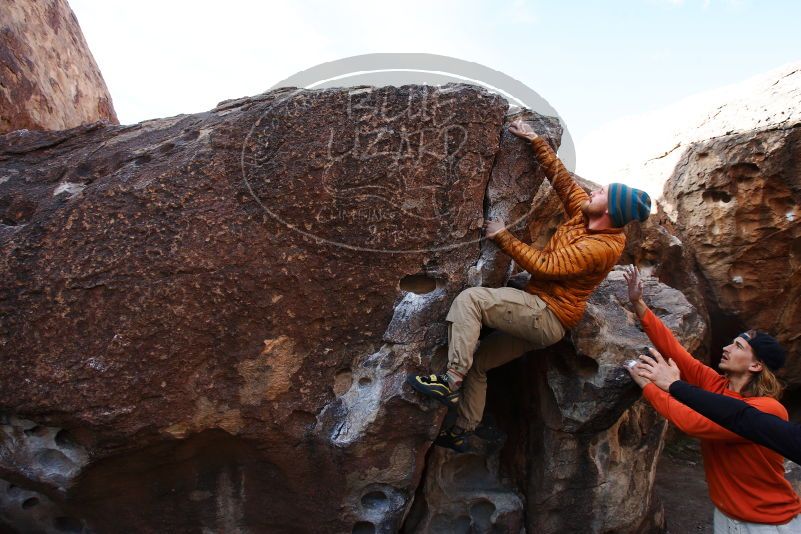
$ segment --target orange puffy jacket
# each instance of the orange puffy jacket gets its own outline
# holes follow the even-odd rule
[[[600,231],[590,231],[580,207],[589,199],[588,194],[575,182],[547,142],[540,136],[531,141],[537,159],[563,204],[567,220],[560,225],[545,247],[540,250],[521,242],[505,228],[495,236],[495,243],[520,266],[533,276],[525,290],[540,297],[556,315],[565,328],[571,328],[577,324],[583,315],[588,298],[617,262],[625,244],[625,236],[622,229],[616,228]]]

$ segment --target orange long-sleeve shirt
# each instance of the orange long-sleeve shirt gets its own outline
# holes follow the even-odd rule
[[[727,516],[750,523],[785,524],[801,512],[801,502],[784,475],[783,458],[778,454],[764,447],[755,444],[727,430],[684,405],[653,384],[648,384],[643,391],[645,397],[659,413],[689,435],[700,438],[706,478],[712,502]],[[777,400],[769,397],[744,397],[728,388],[728,380],[694,358],[680,345],[671,331],[648,309],[642,320],[644,330],[658,351],[667,358],[671,358],[678,366],[684,380],[705,390],[739,399],[760,410],[788,420],[787,411]]]
[[[566,219],[558,228],[545,247],[541,251],[522,242],[504,228],[495,238],[496,244],[520,266],[532,275],[526,291],[539,296],[555,314],[566,328],[571,328],[579,322],[585,310],[587,300],[617,262],[625,244],[625,236],[622,229],[616,228],[599,231],[588,230],[581,208],[584,202],[589,200],[587,193],[575,182],[545,139],[538,137],[531,141],[537,159],[560,199],[566,214]]]

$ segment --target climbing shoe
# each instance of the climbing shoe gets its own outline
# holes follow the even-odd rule
[[[468,448],[466,440],[467,434],[465,431],[454,427],[442,430],[434,442],[434,445],[441,447],[448,448],[460,453],[466,452]]]
[[[416,390],[421,393],[442,403],[450,408],[454,408],[458,403],[459,395],[458,391],[452,391],[444,375],[429,374],[431,375],[411,375],[407,378],[407,382]]]

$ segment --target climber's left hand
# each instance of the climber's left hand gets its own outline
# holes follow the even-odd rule
[[[504,221],[500,220],[486,220],[484,223],[484,228],[485,234],[487,238],[494,239],[499,232],[505,229],[505,225]]]

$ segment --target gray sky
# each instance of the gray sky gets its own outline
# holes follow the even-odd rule
[[[319,63],[360,54],[380,52],[427,52],[477,62],[516,78],[548,100],[566,122],[577,147],[577,157],[581,164],[583,141],[615,119],[664,107],[690,95],[736,82],[801,58],[801,40],[798,36],[801,4],[793,1],[719,0],[545,1],[506,0],[492,1],[463,0],[386,2],[297,0],[292,2],[232,0],[69,0],[107,83],[121,123],[207,110],[222,100],[260,93],[279,81]]]

